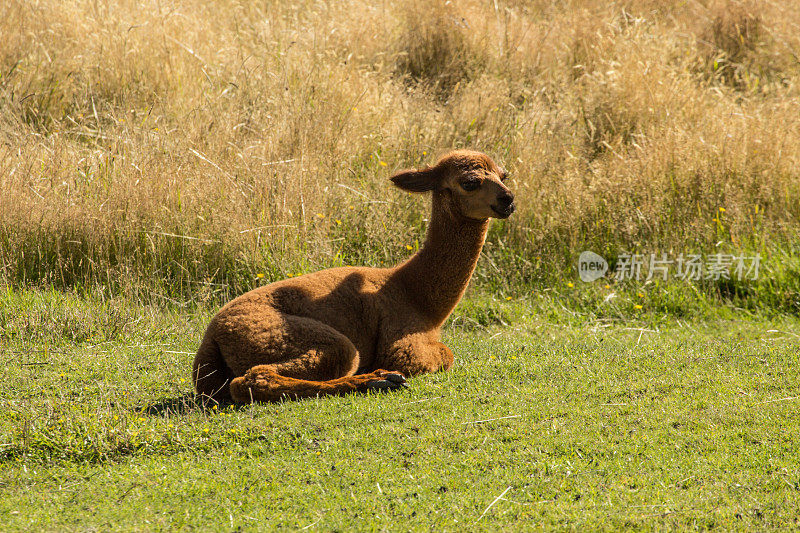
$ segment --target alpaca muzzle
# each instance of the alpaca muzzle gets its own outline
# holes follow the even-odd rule
[[[515,211],[516,207],[514,203],[514,195],[509,192],[497,197],[497,205],[492,205],[491,208],[497,214],[499,218],[507,218]]]

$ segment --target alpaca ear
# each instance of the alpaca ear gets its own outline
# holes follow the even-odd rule
[[[394,185],[406,191],[413,192],[425,192],[434,190],[439,186],[441,179],[441,171],[439,167],[431,167],[421,170],[415,170],[401,171],[390,178]]]

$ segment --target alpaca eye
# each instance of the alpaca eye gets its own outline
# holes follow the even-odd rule
[[[476,180],[468,180],[460,183],[460,186],[466,191],[472,191],[477,190],[480,186],[480,181]]]

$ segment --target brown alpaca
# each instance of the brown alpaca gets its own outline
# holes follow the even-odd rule
[[[507,218],[514,210],[513,195],[503,183],[506,173],[484,154],[471,151],[454,151],[441,158],[434,167],[401,172],[390,178],[397,187],[412,192],[432,191],[432,212],[425,245],[407,261],[393,268],[341,267],[275,282],[237,297],[222,308],[209,325],[193,364],[193,378],[198,393],[216,400],[243,403],[403,387],[406,377],[450,368],[454,354],[440,341],[440,328],[463,295],[481,251],[490,218]]]

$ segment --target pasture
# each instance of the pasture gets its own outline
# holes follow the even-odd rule
[[[286,529],[331,530],[664,529],[782,530],[796,528],[800,497],[800,437],[798,365],[800,323],[795,319],[733,321],[722,317],[704,322],[577,321],[569,314],[545,321],[530,302],[502,302],[516,318],[512,323],[480,325],[467,304],[458,309],[443,338],[457,355],[451,372],[413,378],[407,391],[238,407],[203,407],[193,401],[189,371],[192,354],[210,311],[176,312],[78,299],[58,293],[27,292],[4,295],[0,314],[6,335],[1,378],[0,511],[6,530],[243,530]]]
[[[3,531],[170,530],[664,530],[783,530],[800,528],[800,436],[798,362],[800,343],[800,3],[765,0],[384,1],[8,0],[0,2],[0,516]],[[492,223],[467,295],[446,324],[443,339],[456,355],[450,372],[414,378],[406,391],[236,407],[198,404],[191,390],[190,364],[208,320],[224,301],[265,283],[337,265],[393,265],[419,250],[430,215],[426,201],[391,188],[387,178],[399,169],[423,166],[454,147],[485,151],[508,171],[518,210],[509,219]],[[612,275],[629,255],[703,258],[759,255],[762,269],[750,279],[720,276],[619,278]],[[575,266],[583,250],[608,259],[610,275],[591,283],[580,282]]]

